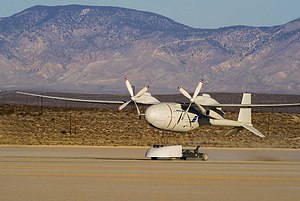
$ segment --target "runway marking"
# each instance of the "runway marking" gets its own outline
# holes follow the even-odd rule
[[[258,168],[254,168],[247,165],[253,165],[248,163],[243,167],[224,167],[220,168],[220,166],[210,167],[205,166],[207,165],[216,164],[214,163],[210,163],[202,162],[200,166],[185,166],[189,164],[184,161],[177,163],[171,161],[167,163],[164,162],[160,163],[154,162],[150,160],[145,161],[137,163],[132,163],[132,161],[126,161],[129,166],[127,167],[127,171],[135,171],[139,170],[156,172],[155,171],[165,172],[168,173],[177,171],[184,172],[188,169],[188,171],[202,171],[209,172],[213,171],[222,172],[252,172],[264,170],[266,167],[262,166]],[[0,170],[13,170],[11,169],[20,170],[24,169],[32,170],[39,169],[48,170],[55,170],[59,169],[64,170],[84,170],[88,171],[92,170],[105,171],[112,171],[119,170],[119,167],[115,163],[120,161],[109,161],[109,163],[105,165],[101,163],[94,163],[96,161],[93,160],[85,161],[85,164],[93,163],[95,164],[94,166],[76,165],[71,165],[79,161],[75,161],[39,161],[37,162],[41,164],[32,166],[30,163],[38,161],[4,161],[0,161]],[[278,165],[272,168],[268,168],[268,172],[278,173],[278,174],[282,172],[282,170]],[[297,173],[299,172],[300,164],[299,163],[285,171]],[[170,170],[166,170],[170,164],[178,164],[182,166],[175,166]],[[149,166],[146,166],[141,169],[138,164],[149,164]],[[167,166],[156,166],[159,164],[165,164],[169,165]],[[279,165],[283,166],[287,163],[278,163]],[[220,164],[217,165],[227,164],[229,163],[224,163]],[[268,162],[264,164],[269,164]],[[8,163],[12,163],[11,165]],[[26,162],[26,164],[23,163]]]
[[[229,176],[223,175],[225,176],[215,175],[206,175],[184,174],[150,174],[142,174],[136,173],[138,174],[126,173],[40,173],[20,172],[16,172],[11,171],[7,172],[1,172],[0,175],[4,175],[25,176],[42,176],[65,177],[98,177],[125,178],[127,177],[132,178],[143,178],[147,177],[163,179],[162,178],[170,179],[174,178],[175,180],[176,178],[195,179],[201,181],[201,179],[208,179],[217,180],[221,179],[228,180],[255,180],[266,181],[270,180],[285,181],[300,181],[300,177],[279,177],[257,176]]]
[[[44,164],[46,165],[17,165],[19,164],[13,165],[1,165],[2,162],[0,160],[0,170],[7,169],[12,170],[10,169],[22,170],[20,169],[29,170],[27,169],[38,170],[42,169],[45,170],[60,170],[58,169],[65,170],[95,170],[104,171],[108,170],[110,171],[119,170],[120,168],[119,166],[115,166],[113,163],[105,165],[96,163],[95,166],[83,166],[85,165],[89,165],[89,163],[85,163],[84,165],[80,166],[74,166],[70,164],[68,165],[52,165],[52,163],[58,161],[46,161],[50,165]],[[249,167],[229,167],[231,168],[225,167],[221,169],[218,167],[210,167],[204,166],[208,163],[203,163],[202,166],[190,166],[172,167],[172,169],[168,169],[169,166],[160,166],[158,170],[158,166],[148,166],[142,167],[134,165],[128,167],[127,171],[135,171],[139,170],[146,171],[159,171],[163,172],[186,171],[200,171],[211,172],[215,171],[222,172],[230,171],[241,172],[252,172],[256,169]],[[282,169],[278,167],[274,167],[272,168],[268,167],[268,172],[278,173],[282,173]],[[296,165],[293,169],[289,168],[288,172],[294,172],[298,173],[300,166]],[[149,159],[149,164],[157,165],[157,163],[153,163]],[[185,161],[180,164],[185,165]],[[262,167],[259,169],[264,169],[267,167]],[[43,160],[38,162],[43,163]],[[146,164],[144,163],[137,163],[140,164]],[[6,161],[10,163],[12,161]],[[77,161],[71,161],[72,163]],[[22,163],[18,161],[17,163]]]

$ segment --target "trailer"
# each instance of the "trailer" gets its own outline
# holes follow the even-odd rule
[[[147,151],[145,155],[145,157],[149,158],[153,160],[162,159],[171,159],[176,160],[174,159],[189,160],[200,160],[207,161],[208,159],[208,155],[207,153],[203,153],[199,151],[200,146],[198,146],[194,149],[183,149],[182,145],[174,145],[170,146],[158,145],[152,145]]]

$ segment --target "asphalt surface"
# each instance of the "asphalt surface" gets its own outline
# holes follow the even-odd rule
[[[51,200],[169,200],[263,200],[277,201],[286,200],[298,200],[300,195],[300,150],[282,149],[228,149],[206,148],[201,151],[208,153],[210,157],[208,161],[197,161],[163,160],[154,161],[144,158],[147,147],[88,147],[6,146],[0,146],[0,200],[6,201],[15,200],[42,200],[46,201]]]

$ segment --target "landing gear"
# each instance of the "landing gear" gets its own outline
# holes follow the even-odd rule
[[[158,145],[154,145],[148,149],[145,155],[145,157],[151,158],[152,160],[165,159],[169,160],[170,159],[192,160],[200,160],[207,161],[208,159],[208,154],[199,152],[199,150],[200,146],[198,146],[194,149],[183,149],[181,145],[168,146]]]

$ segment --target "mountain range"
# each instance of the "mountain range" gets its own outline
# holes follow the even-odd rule
[[[112,93],[126,93],[124,82],[125,77],[129,78],[132,84],[139,88],[149,84],[153,93],[176,93],[179,85],[192,92],[200,79],[204,80],[203,90],[217,92],[243,92],[300,94],[300,18],[282,25],[267,27],[234,26],[211,29],[192,28],[176,22],[163,16],[154,13],[116,7],[98,6],[66,5],[68,6],[34,6],[14,15],[0,19],[0,89],[13,90],[32,90],[61,92]]]

